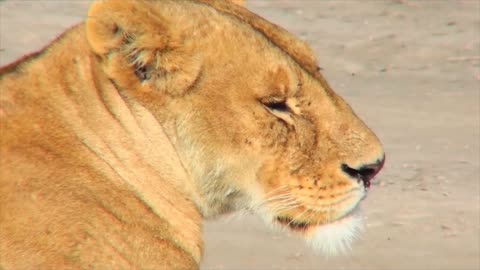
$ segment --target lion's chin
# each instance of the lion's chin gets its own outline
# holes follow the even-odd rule
[[[279,224],[280,226],[304,237],[308,243],[314,250],[319,252],[326,256],[330,256],[347,253],[351,248],[352,243],[359,235],[363,227],[363,219],[358,208],[342,218],[327,224],[320,225],[316,224],[295,223],[285,218],[276,218],[275,223]]]

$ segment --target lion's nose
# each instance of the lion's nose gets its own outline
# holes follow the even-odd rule
[[[370,164],[364,165],[356,169],[351,167],[346,164],[342,164],[341,167],[344,172],[350,176],[358,180],[359,181],[363,181],[364,185],[365,188],[369,188],[371,183],[371,179],[381,170],[385,162],[385,157],[384,155],[381,159],[377,160],[377,162]]]

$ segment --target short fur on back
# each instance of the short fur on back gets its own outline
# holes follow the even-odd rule
[[[85,22],[71,28],[44,49],[0,69],[0,269],[73,269],[82,268],[115,269],[147,268],[152,269],[198,269],[202,255],[201,220],[238,210],[253,210],[269,223],[295,232],[326,252],[342,249],[347,245],[358,227],[357,218],[351,214],[365,195],[368,181],[363,178],[368,170],[370,178],[381,166],[370,169],[370,164],[380,164],[384,154],[379,141],[343,100],[335,94],[322,77],[309,47],[279,27],[257,16],[238,4],[219,0],[104,0],[93,3]]]

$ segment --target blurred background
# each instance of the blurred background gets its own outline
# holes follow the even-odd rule
[[[349,102],[357,113],[377,134],[385,146],[387,161],[385,168],[374,182],[370,193],[362,208],[367,216],[365,232],[354,245],[351,253],[345,256],[326,259],[312,252],[301,239],[287,233],[272,231],[255,216],[227,216],[215,221],[207,221],[205,227],[205,255],[202,269],[439,269],[480,269],[480,178],[479,173],[480,147],[480,0],[420,0],[336,0],[332,1],[312,0],[247,0],[247,8],[282,26],[310,44],[316,53],[323,73],[334,89]],[[68,27],[83,20],[90,2],[86,0],[2,0],[0,4],[0,65],[4,65],[27,53],[41,48]]]

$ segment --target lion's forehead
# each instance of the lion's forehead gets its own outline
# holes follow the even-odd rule
[[[270,22],[240,6],[229,3],[226,1],[196,0],[190,0],[196,2],[203,3],[214,8],[218,12],[225,15],[230,16],[250,26],[254,30],[264,36],[268,40],[280,49],[287,55],[293,59],[296,63],[312,76],[319,79],[321,77],[314,54],[308,45],[304,42],[296,38],[284,29]]]

